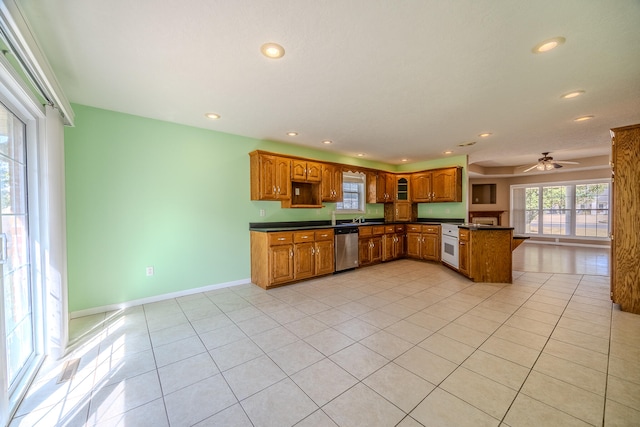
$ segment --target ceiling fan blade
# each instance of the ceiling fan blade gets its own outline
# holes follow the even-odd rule
[[[523,172],[527,172],[532,170],[536,168],[539,165],[535,164],[537,165],[534,165],[523,171]]]
[[[556,163],[563,164],[580,164],[579,162],[571,161],[556,161]]]
[[[564,167],[560,164],[557,163],[559,162],[554,162],[553,165],[553,167],[557,169],[557,168],[561,168]]]

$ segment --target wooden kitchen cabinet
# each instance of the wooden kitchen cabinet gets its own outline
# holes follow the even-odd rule
[[[465,276],[469,278],[470,272],[469,266],[470,256],[470,250],[471,248],[469,238],[469,230],[459,229],[459,238],[458,243],[459,249],[458,254],[459,258],[458,267],[458,271]]]
[[[382,261],[387,261],[397,259],[403,257],[405,252],[404,248],[405,240],[404,228],[402,226],[390,225],[385,227],[385,233],[382,237]]]
[[[630,126],[611,129],[612,147],[611,165],[612,169],[611,192],[612,196],[611,231],[611,298],[613,302],[619,304],[622,311],[640,314],[640,248],[638,241],[640,234],[640,223],[637,216],[640,211],[640,173],[638,167],[640,163],[640,124]]]
[[[440,249],[441,231],[439,225],[426,225],[408,224],[407,231],[406,255],[412,258],[433,261],[440,261]]]
[[[422,203],[431,201],[431,172],[419,172],[411,175],[411,200],[414,202],[420,202]]]
[[[382,236],[384,233],[384,226],[359,226],[359,265],[364,266],[376,263],[381,262],[383,257],[382,246]]]
[[[432,172],[432,189],[433,195],[432,202],[462,202],[462,170],[459,166],[455,168],[440,169]]]
[[[342,189],[343,180],[342,167],[336,165],[326,164],[322,164],[322,177],[321,184],[322,202],[341,202],[343,198]]]
[[[462,202],[462,169],[459,167],[452,167],[415,173],[411,175],[411,181],[412,195],[411,200],[414,202],[428,203],[429,202]]]
[[[422,237],[423,235],[422,248],[422,258],[426,260],[435,261],[440,261],[440,243],[441,239],[440,232],[440,226],[429,226],[426,230],[431,230],[437,228],[438,230],[437,232],[433,231],[426,231],[425,228],[427,226],[423,226],[423,230]]]
[[[251,276],[252,282],[266,289],[299,280],[326,274],[334,273],[334,234],[332,229],[293,232],[278,232],[270,233],[251,231]]]
[[[290,190],[291,186],[290,181],[290,159],[260,152],[255,151],[250,154],[250,165],[251,181],[250,185],[251,193],[251,200],[285,200],[290,198]]]
[[[395,175],[390,173],[382,172],[378,172],[376,180],[376,203],[389,203],[394,201],[395,199],[394,195],[395,191]]]
[[[408,201],[397,201],[392,204],[385,204],[384,209],[385,216],[385,221],[392,222],[406,222],[415,221],[417,218],[417,205]]]
[[[500,283],[512,283],[512,253],[513,229],[509,228],[499,229],[476,229],[478,230],[459,228],[459,265],[458,270],[475,282]],[[463,254],[463,247],[467,253]]]
[[[320,182],[322,179],[322,166],[320,163],[301,160],[295,159],[291,161],[291,180],[301,182]]]
[[[333,230],[320,230],[315,232],[315,269],[314,271],[316,276],[333,273],[335,270],[335,255],[334,234]]]

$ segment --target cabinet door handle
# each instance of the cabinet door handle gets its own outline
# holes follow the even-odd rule
[[[320,249],[318,248],[316,248],[315,253],[317,255],[321,254],[320,253]]]
[[[314,255],[315,254],[315,250],[312,246],[311,250],[311,254]]]
[[[293,256],[293,252],[294,251],[290,250],[290,258],[294,257]]]
[[[274,194],[278,192],[277,191],[275,184],[273,187],[273,192]]]

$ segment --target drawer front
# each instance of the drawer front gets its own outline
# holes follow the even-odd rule
[[[395,233],[395,226],[391,225],[387,226],[385,226],[385,230],[384,233],[387,234],[391,234]]]
[[[360,226],[359,229],[359,237],[369,237],[371,236],[373,231],[373,227],[371,226]]]
[[[468,241],[469,239],[469,230],[465,229],[459,229],[459,240],[464,241]]]
[[[395,232],[398,233],[404,233],[405,229],[405,225],[401,224],[396,224],[395,227]]]
[[[407,226],[407,232],[417,233],[421,233],[422,231],[422,227],[421,225],[409,224]]]
[[[333,240],[334,238],[334,234],[333,230],[317,230],[319,231],[315,231],[315,241],[322,241]]]
[[[381,235],[385,233],[385,226],[373,226],[373,232],[372,230],[373,235]]]
[[[423,227],[423,233],[434,234],[440,234],[441,232],[441,228],[440,226],[432,225],[426,225],[424,226]]]
[[[277,232],[275,233],[269,233],[269,245],[271,246],[285,244],[291,244],[293,241],[293,234],[290,232]]]
[[[313,242],[315,238],[314,233],[314,231],[300,231],[298,232],[294,232],[294,243]]]

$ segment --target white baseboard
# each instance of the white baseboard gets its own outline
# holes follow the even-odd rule
[[[118,310],[120,310],[131,307],[165,300],[210,291],[243,284],[251,283],[251,281],[248,277],[247,279],[240,279],[235,281],[223,283],[196,288],[144,298],[125,302],[76,311],[69,313],[69,318],[71,319]]]

